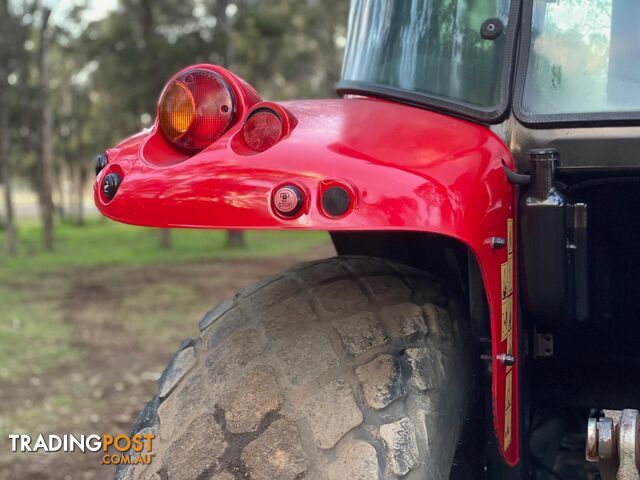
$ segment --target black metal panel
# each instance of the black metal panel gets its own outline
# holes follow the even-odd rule
[[[566,241],[565,198],[555,187],[555,168],[557,161],[557,152],[552,151],[545,157],[542,152],[534,151],[531,155],[531,183],[520,203],[520,230],[522,241],[522,251],[524,279],[523,289],[526,308],[535,316],[550,319],[559,319],[564,316],[567,290],[565,263]]]
[[[510,130],[505,140],[512,150],[518,171],[529,171],[528,150],[542,146],[555,148],[560,153],[560,161],[558,167],[559,172],[567,172],[587,170],[617,171],[640,170],[640,126],[576,128],[532,129],[512,120],[509,124]]]

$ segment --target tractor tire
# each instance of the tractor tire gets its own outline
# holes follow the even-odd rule
[[[265,480],[326,479],[331,480],[448,479],[470,400],[473,381],[470,338],[461,303],[428,274],[387,260],[364,257],[340,257],[302,265],[248,287],[210,311],[200,322],[201,337],[183,342],[161,377],[157,396],[142,409],[132,433],[154,433],[153,462],[147,466],[120,465],[115,476],[119,480]]]

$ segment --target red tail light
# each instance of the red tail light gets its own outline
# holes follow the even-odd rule
[[[243,131],[244,140],[249,147],[255,151],[262,152],[272,147],[279,141],[283,134],[284,128],[282,120],[276,112],[268,108],[259,108],[251,113],[244,126]]]
[[[233,122],[235,114],[235,103],[231,89],[220,75],[212,71],[201,69],[194,69],[182,73],[166,86],[159,101],[158,112],[160,129],[168,140],[182,148],[193,151],[198,151],[210,145],[229,129]]]

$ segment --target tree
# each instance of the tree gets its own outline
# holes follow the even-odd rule
[[[0,179],[10,187],[3,192],[10,197],[12,178],[22,181],[28,180],[37,192],[40,204],[45,247],[53,248],[54,206],[69,208],[80,225],[83,220],[83,194],[91,175],[91,157],[136,131],[152,125],[157,99],[167,80],[179,69],[193,63],[217,63],[228,67],[255,86],[265,99],[278,100],[331,95],[340,68],[341,48],[337,39],[345,39],[347,1],[339,0],[119,0],[118,7],[96,21],[84,15],[89,1],[55,2],[48,0],[0,0],[0,104]],[[241,231],[229,231],[228,243],[231,247],[243,241]],[[158,238],[166,245],[170,245],[170,232],[160,232]],[[16,85],[5,85],[8,74]],[[72,192],[60,189],[71,184]],[[13,22],[10,31],[6,22]]]
[[[43,232],[43,245],[46,250],[52,250],[54,246],[54,207],[52,197],[53,165],[53,140],[52,136],[53,114],[49,100],[48,87],[49,76],[48,71],[49,35],[48,28],[52,10],[42,2],[39,2],[39,10],[41,17],[38,33],[39,40],[37,54],[38,88],[38,110],[41,115],[39,130],[38,185],[38,190]]]
[[[217,21],[214,38],[217,44],[220,45],[220,61],[224,67],[232,70],[235,56],[234,53],[234,42],[231,33],[231,21],[229,7],[230,3],[229,0],[216,0],[214,6],[215,17]],[[242,248],[246,247],[246,239],[243,231],[235,229],[227,231],[227,248]]]
[[[100,102],[99,108],[105,111],[104,118],[110,118],[112,122],[127,129],[115,133],[119,136],[129,134],[150,122],[158,96],[168,78],[176,71],[184,66],[185,58],[196,58],[204,52],[206,43],[199,34],[193,15],[194,1],[169,1],[159,2],[148,0],[137,1],[123,0],[120,9],[98,24],[92,26],[90,30],[98,36],[85,40],[100,65],[100,76],[96,77],[96,86],[101,98],[109,100]],[[171,248],[171,231],[164,229],[159,233],[160,247]],[[173,38],[178,35],[182,39],[178,46]]]
[[[8,94],[9,88],[7,67],[10,63],[12,26],[8,8],[8,0],[0,0],[0,177],[4,185],[4,193],[6,232],[4,251],[7,255],[15,255],[16,249],[17,233],[16,229],[12,193],[12,173],[10,151],[9,109]]]

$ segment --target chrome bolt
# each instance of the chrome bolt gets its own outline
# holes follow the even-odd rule
[[[489,242],[492,248],[496,250],[498,249],[502,249],[506,246],[506,242],[505,238],[496,236],[494,237],[490,237]]]
[[[513,366],[516,362],[516,360],[514,356],[510,354],[498,354],[496,357],[499,362],[506,366]]]

